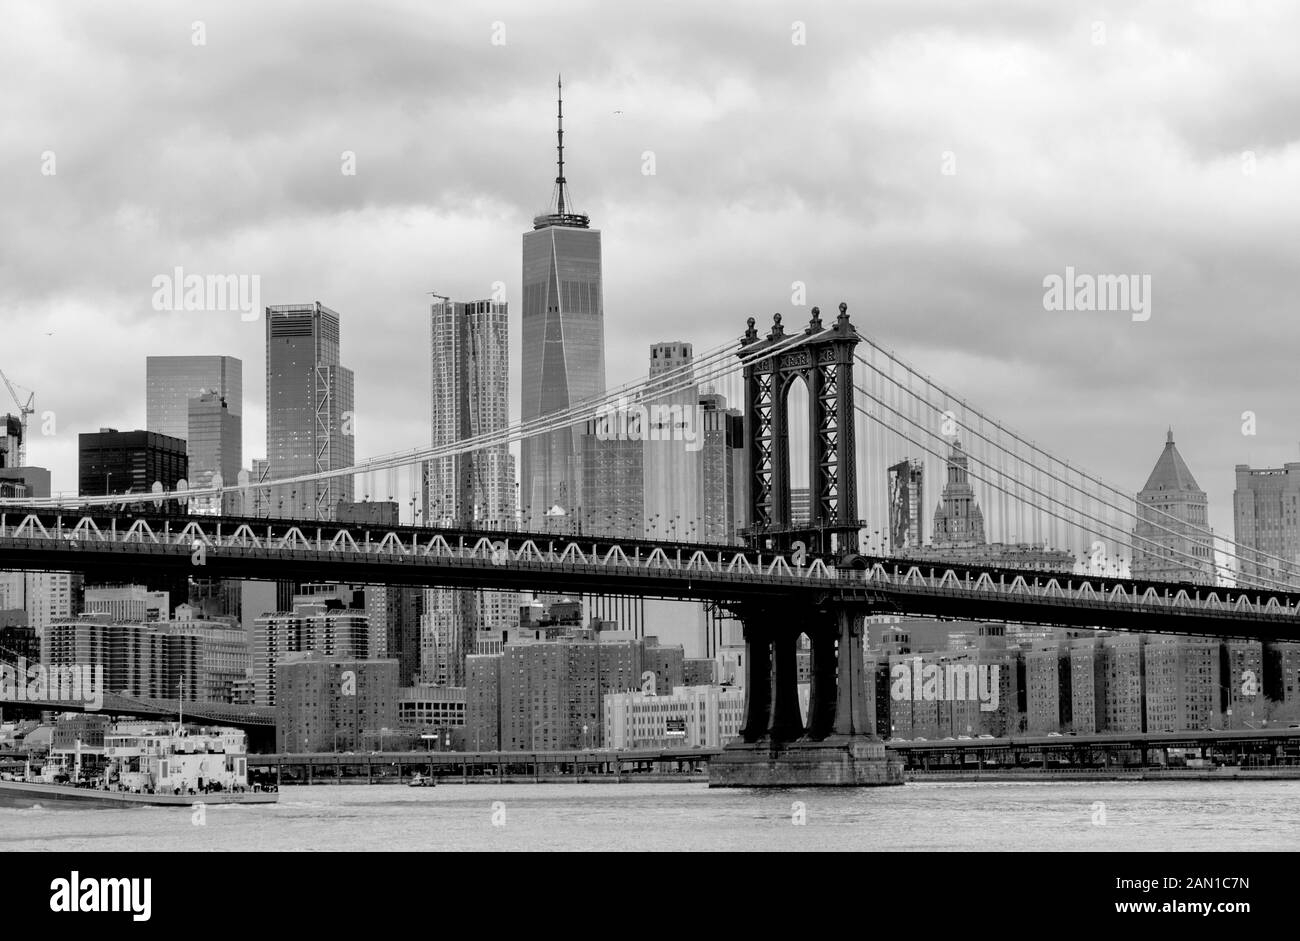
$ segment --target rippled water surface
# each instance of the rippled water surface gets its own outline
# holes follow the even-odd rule
[[[284,788],[278,806],[207,807],[204,825],[195,825],[193,810],[161,808],[99,809],[37,808],[22,810],[0,808],[0,849],[82,851],[161,850],[962,850],[1300,850],[1300,781],[1202,782],[918,783],[886,789],[710,790],[703,784],[525,784],[443,785],[431,790],[392,786],[318,786]]]

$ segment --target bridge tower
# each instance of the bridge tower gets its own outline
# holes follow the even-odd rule
[[[802,343],[772,356],[750,361],[744,368],[745,438],[749,485],[749,540],[757,547],[789,552],[801,544],[810,552],[838,555],[858,549],[858,533],[863,524],[857,520],[853,372],[854,350],[860,339],[848,316],[846,303],[840,303],[838,319],[827,328],[815,306]],[[789,400],[791,389],[801,380],[807,385],[807,425],[810,442],[807,471],[809,483],[808,519],[796,520],[792,498]],[[738,355],[747,360],[789,340],[778,313],[766,338],[761,337],[751,317]]]
[[[757,360],[755,356],[789,341],[778,313],[766,337],[760,336],[751,317],[737,354],[744,359],[744,416],[748,475],[749,539],[754,548],[785,556],[791,565],[807,564],[804,557],[814,553],[851,569],[863,523],[857,519],[853,362],[858,335],[842,302],[837,320],[827,327],[814,306],[803,342]],[[710,786],[853,786],[902,784],[901,763],[887,759],[883,742],[876,736],[863,659],[864,620],[871,607],[828,593],[812,606],[783,603],[732,605],[742,623],[745,637],[746,703],[742,735],[710,763]],[[808,470],[809,494],[807,519],[796,519],[792,500],[789,395],[800,379],[807,385]],[[797,645],[800,634],[807,634],[812,644],[810,698],[806,723],[798,702]]]

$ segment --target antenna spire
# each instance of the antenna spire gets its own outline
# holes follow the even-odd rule
[[[566,183],[564,175],[562,110],[562,75],[557,75],[557,176],[556,180],[558,196],[557,212],[561,215],[565,215],[565,195]]]
[[[540,229],[555,225],[588,229],[590,219],[586,215],[572,210],[565,177],[564,166],[562,74],[557,76],[557,173],[551,201],[547,212],[534,217],[534,229]]]

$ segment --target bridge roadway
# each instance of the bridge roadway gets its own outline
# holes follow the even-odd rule
[[[336,523],[308,520],[168,515],[163,513],[6,507],[0,514],[0,569],[87,570],[101,577],[132,578],[142,566],[202,577],[312,581],[624,595],[718,602],[743,616],[747,608],[785,611],[795,618],[842,603],[875,613],[1268,640],[1300,640],[1300,594],[1262,589],[1220,587],[875,556],[857,556],[841,562],[809,554],[802,558],[751,547],[596,536]]]
[[[104,692],[102,705],[91,704],[81,700],[29,700],[25,698],[0,698],[0,707],[8,710],[100,713],[107,716],[130,716],[145,719],[160,719],[175,720],[178,715],[178,701],[174,699],[158,699],[126,696],[119,693]],[[186,701],[183,705],[185,721],[201,724],[219,724],[245,729],[274,729],[276,721],[274,707]]]

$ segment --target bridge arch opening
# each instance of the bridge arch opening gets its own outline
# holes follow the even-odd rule
[[[794,374],[786,382],[779,404],[783,411],[786,451],[788,458],[789,517],[787,526],[808,525],[811,516],[810,463],[812,456],[812,442],[808,419],[810,392],[804,375]]]

